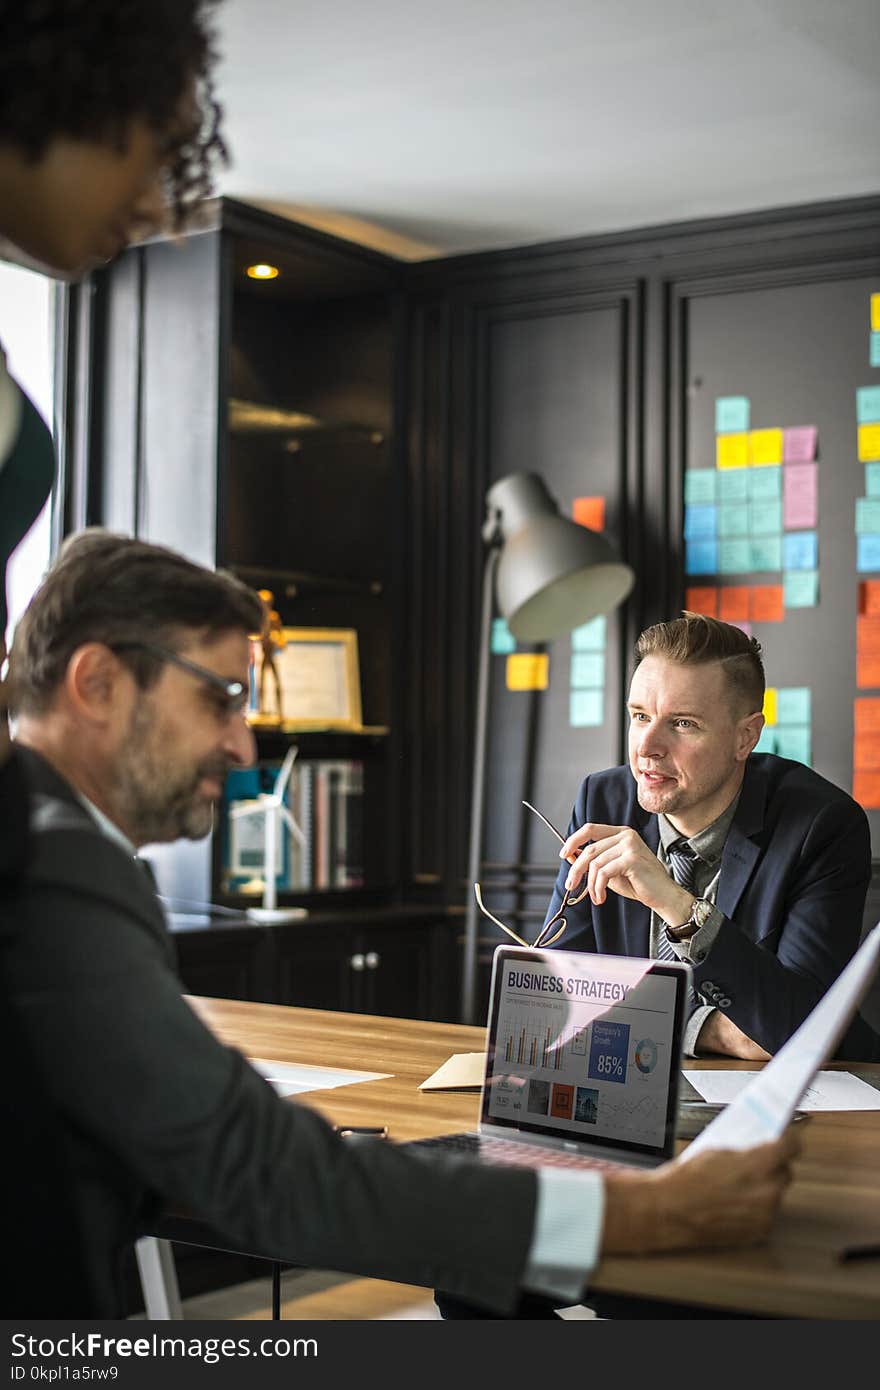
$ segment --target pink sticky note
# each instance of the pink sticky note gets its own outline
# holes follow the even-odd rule
[[[783,469],[783,524],[786,529],[811,529],[817,527],[818,517],[818,483],[817,464],[810,462],[790,464]]]
[[[752,624],[748,621],[741,620],[733,623],[732,625],[738,628],[748,637],[752,637]]]
[[[816,452],[817,430],[815,426],[786,427],[783,433],[783,462],[805,462],[814,460]]]

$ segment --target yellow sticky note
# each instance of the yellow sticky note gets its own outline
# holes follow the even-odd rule
[[[775,726],[777,722],[777,688],[767,687],[765,691],[763,710],[765,721],[768,726]]]
[[[752,431],[749,435],[749,453],[751,465],[760,466],[781,464],[783,456],[783,432],[779,427]]]
[[[880,331],[880,293],[875,293],[871,295],[871,325],[872,331]]]
[[[880,424],[874,423],[859,425],[858,430],[858,457],[861,462],[880,461]]]
[[[548,688],[549,678],[549,654],[517,653],[508,656],[506,664],[506,681],[507,689],[513,691],[544,690]]]
[[[718,469],[726,469],[747,467],[749,460],[749,437],[747,433],[738,433],[724,434],[716,436],[716,465]]]

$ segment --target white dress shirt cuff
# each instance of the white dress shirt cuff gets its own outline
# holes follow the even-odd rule
[[[554,1170],[538,1169],[538,1188],[535,1223],[522,1286],[529,1292],[548,1296],[558,1300],[557,1307],[580,1303],[590,1274],[598,1259],[604,1216],[604,1186],[599,1173]]]

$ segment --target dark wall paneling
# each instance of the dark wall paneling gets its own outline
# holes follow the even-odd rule
[[[853,697],[859,693],[855,683],[855,637],[859,578],[856,567],[855,500],[865,494],[865,470],[857,455],[855,392],[858,386],[880,382],[877,371],[867,365],[868,300],[880,282],[880,256],[870,265],[862,261],[773,271],[675,286],[684,370],[679,403],[684,462],[691,467],[714,467],[714,404],[716,396],[743,395],[751,400],[751,428],[815,425],[818,429],[818,474],[819,606],[787,610],[783,623],[754,624],[754,634],[763,645],[768,684],[775,687],[806,686],[812,690],[812,762],[817,771],[845,789],[852,790]],[[780,573],[718,578],[717,583],[780,583]],[[871,811],[875,853],[880,849],[880,812]],[[702,577],[694,583],[716,583]]]

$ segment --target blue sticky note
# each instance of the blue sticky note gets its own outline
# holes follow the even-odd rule
[[[605,658],[603,653],[575,652],[572,657],[571,668],[571,689],[598,688],[603,688],[605,677]]]
[[[697,540],[686,542],[685,548],[685,570],[688,575],[701,574],[718,574],[718,543],[714,540]]]
[[[775,501],[767,500],[751,504],[750,510],[750,529],[752,537],[776,536],[782,532],[782,500]]]
[[[855,530],[858,535],[880,534],[880,498],[863,497],[856,499],[855,522]]]
[[[811,692],[809,688],[803,687],[795,688],[777,688],[777,727],[781,725],[809,725],[811,721]]]
[[[748,398],[742,396],[717,398],[715,404],[715,427],[716,433],[727,433],[745,431],[749,430],[750,410],[750,403]]]
[[[725,574],[740,574],[747,573],[750,568],[750,542],[746,539],[730,539],[721,541],[718,548],[718,573]]]
[[[782,468],[778,466],[761,466],[763,467],[749,469],[747,475],[750,499],[754,502],[775,501],[782,499]]]
[[[817,569],[797,569],[785,572],[783,579],[784,597],[784,605],[786,609],[813,607],[817,606],[818,600],[818,583],[819,575]]]
[[[502,618],[497,618],[493,620],[491,632],[491,650],[494,655],[507,655],[516,651],[516,642],[507,625],[506,621]]]
[[[781,535],[774,536],[753,536],[750,542],[751,569],[757,572],[764,572],[782,570],[782,542]]]
[[[718,535],[724,538],[749,535],[749,509],[747,503],[724,503],[718,507]]]
[[[718,475],[715,469],[686,469],[684,477],[684,500],[687,505],[712,504],[716,503],[716,479]]]
[[[794,726],[776,728],[776,751],[779,756],[801,762],[809,766],[811,765],[811,731],[809,726],[800,727]]]
[[[867,573],[880,572],[880,534],[862,534],[857,537],[857,570],[861,573]]]
[[[777,732],[776,728],[770,728],[765,725],[756,744],[754,751],[764,753],[776,753],[777,749]]]
[[[880,385],[859,387],[856,391],[857,411],[857,419],[859,424],[880,422]]]
[[[600,690],[571,690],[570,695],[570,724],[574,727],[597,727],[602,725],[604,721],[604,692]]]
[[[710,539],[714,539],[717,532],[717,508],[713,505],[689,505],[685,507],[684,534],[685,539],[691,541]]]
[[[788,532],[783,538],[783,569],[788,570],[815,570],[818,565],[818,537],[815,531]]]
[[[880,497],[880,462],[876,462],[865,463],[865,481],[866,493],[868,497],[875,498]]]
[[[605,616],[599,616],[572,631],[572,648],[574,652],[587,651],[604,651],[606,646],[606,627],[607,621]]]
[[[745,502],[748,497],[749,476],[751,469],[726,469],[718,472],[718,499],[720,503]]]
[[[873,367],[880,367],[880,332],[874,331],[870,333],[869,346],[869,365]]]

